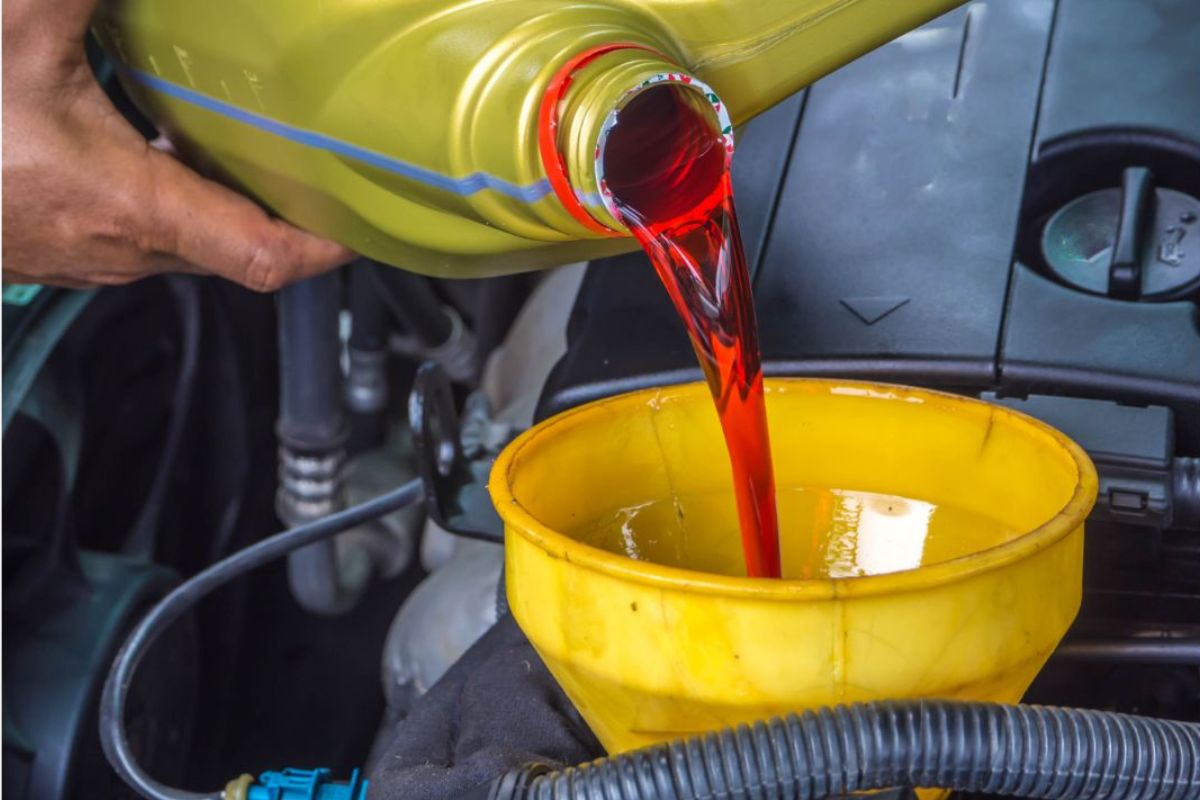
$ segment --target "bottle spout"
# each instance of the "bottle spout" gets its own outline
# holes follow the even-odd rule
[[[609,138],[623,115],[653,107],[657,112],[650,120],[640,113],[638,134],[648,139],[639,150],[639,163],[618,165],[624,170],[639,169],[654,177],[674,169],[676,190],[688,195],[682,181],[712,180],[712,176],[689,170],[689,162],[672,162],[672,147],[658,146],[687,136],[682,120],[704,120],[704,133],[721,146],[726,164],[733,151],[732,122],[725,104],[708,84],[664,55],[644,45],[624,44],[598,47],[572,58],[550,85],[543,102],[538,141],[546,173],[560,201],[577,220],[593,232],[611,236],[628,236],[628,228],[608,180]]]
[[[744,122],[841,65],[964,2],[959,0],[793,0],[786,2],[748,3],[741,0],[703,0],[699,2],[648,0],[641,9],[659,33],[658,37],[642,30],[637,41],[606,43],[581,51],[563,65],[548,86],[540,105],[538,140],[542,166],[560,203],[580,225],[596,236],[625,236],[629,233],[606,182],[606,147],[608,135],[625,109],[639,96],[652,91],[661,97],[661,104],[682,108],[690,104],[704,107],[730,155],[733,150],[733,126]]]

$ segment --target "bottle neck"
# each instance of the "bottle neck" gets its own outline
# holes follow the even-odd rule
[[[560,200],[578,221],[594,232],[611,236],[629,235],[605,183],[605,147],[608,134],[617,123],[622,109],[635,97],[645,91],[668,84],[681,90],[696,92],[711,107],[730,153],[733,147],[732,125],[724,105],[712,89],[663,56],[641,45],[610,45],[584,52],[568,63],[551,84],[544,98],[539,136],[543,165]]]

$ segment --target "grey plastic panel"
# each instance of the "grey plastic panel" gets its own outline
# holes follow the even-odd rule
[[[1090,129],[1137,128],[1163,132],[1200,141],[1200,15],[1197,0],[1060,0],[1048,65],[1043,110],[1039,122],[1038,145]]]
[[[1025,172],[1029,155],[1053,4],[1047,0],[973,3],[891,43],[831,75],[811,89],[758,284],[763,345],[768,357],[945,360],[963,364],[962,379],[991,380]]]

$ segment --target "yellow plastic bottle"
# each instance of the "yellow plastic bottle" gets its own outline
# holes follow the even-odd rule
[[[602,204],[596,146],[607,122],[632,92],[665,78],[704,92],[735,126],[856,56],[962,2],[958,0],[361,0],[350,2],[302,0],[104,0],[94,22],[97,35],[121,68],[124,83],[141,107],[188,149],[201,153],[227,177],[282,216],[381,261],[437,276],[474,277],[537,268],[631,249],[635,244]]]

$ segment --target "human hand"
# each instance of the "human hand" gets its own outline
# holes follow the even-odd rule
[[[165,271],[220,275],[258,291],[268,291],[327,270],[350,259],[354,254],[338,245],[268,216],[259,206],[227,188],[201,177],[164,151],[151,145],[120,115],[97,82],[86,59],[84,42],[97,0],[6,0],[3,4],[3,272],[4,282],[52,284],[71,287],[122,284]]]

